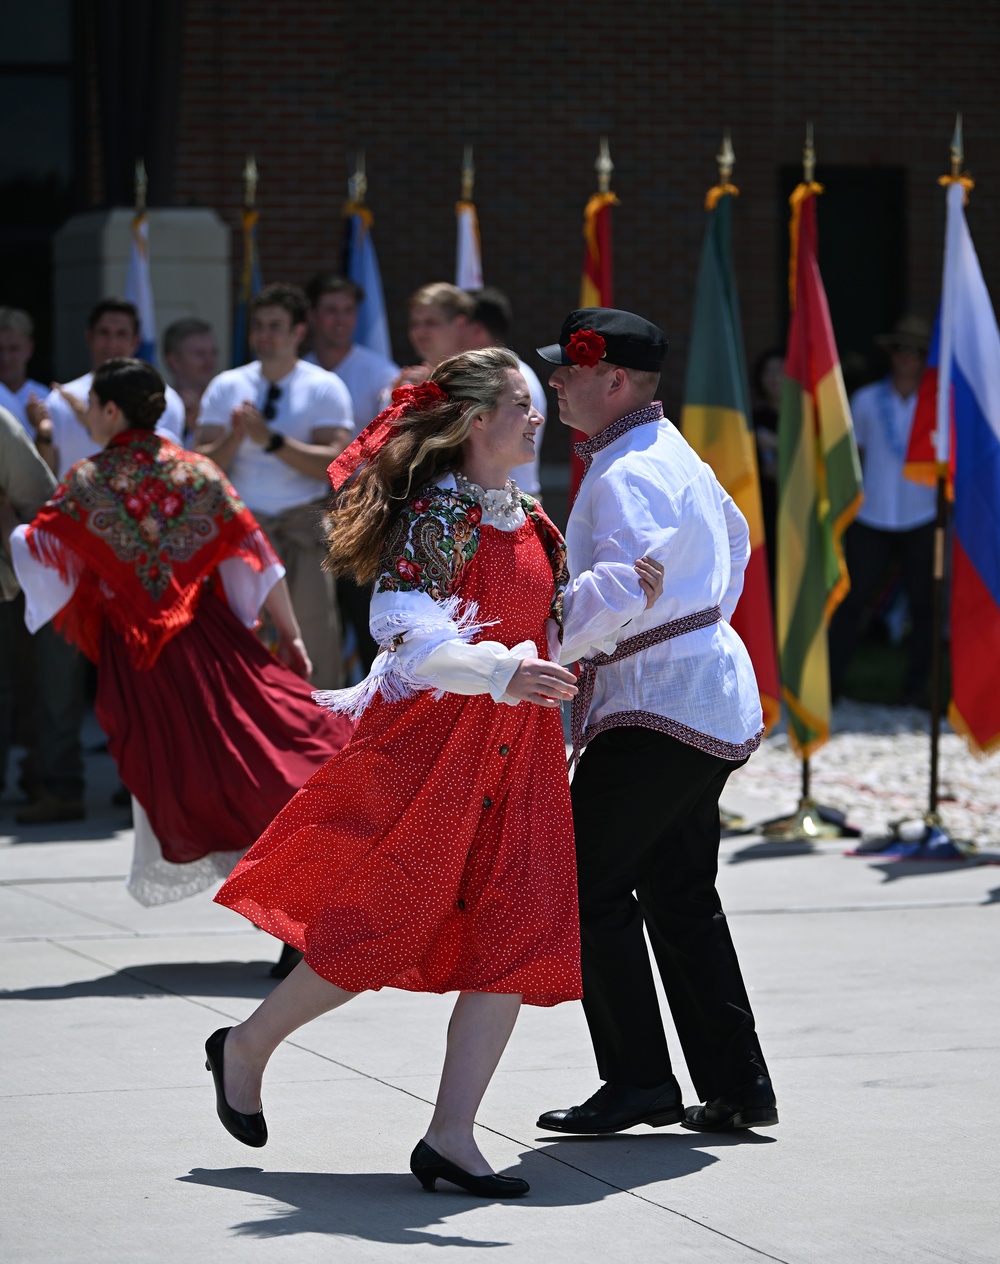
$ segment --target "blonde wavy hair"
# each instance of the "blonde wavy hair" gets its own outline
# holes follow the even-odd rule
[[[442,361],[428,379],[440,386],[448,398],[421,410],[407,413],[396,423],[398,433],[394,434],[347,488],[336,496],[325,518],[328,547],[327,568],[338,574],[350,575],[359,585],[368,585],[376,579],[388,537],[412,493],[458,465],[475,416],[495,409],[509,385],[509,369],[517,370],[520,363],[512,351],[503,347],[491,347],[459,354]]]

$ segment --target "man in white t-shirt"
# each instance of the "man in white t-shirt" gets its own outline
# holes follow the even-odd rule
[[[44,409],[52,421],[54,453],[53,468],[60,479],[77,462],[98,452],[102,446],[91,438],[84,419],[94,370],[113,358],[135,356],[141,341],[140,317],[137,308],[129,300],[109,296],[97,303],[88,314],[86,338],[92,364],[92,371],[66,383],[56,385],[45,400]],[[184,405],[177,392],[168,386],[166,393],[166,408],[156,428],[156,433],[179,444],[183,444],[185,424]]]
[[[302,358],[338,375],[351,393],[356,431],[360,431],[381,411],[383,394],[399,372],[399,365],[377,352],[354,341],[359,307],[364,298],[364,290],[353,281],[330,271],[315,276],[306,287],[309,304],[309,322],[312,350]]]
[[[213,459],[228,473],[239,494],[266,531],[285,566],[293,605],[313,667],[312,682],[320,689],[336,688],[343,682],[335,579],[321,567],[326,553],[321,520],[329,487],[325,470],[350,441],[354,426],[350,393],[339,377],[300,359],[297,352],[306,332],[307,299],[300,287],[277,282],[262,289],[253,302],[249,344],[259,359],[218,375],[203,394],[195,449]]]
[[[908,601],[911,629],[901,702],[926,706],[932,647],[932,589],[934,525],[936,516],[936,492],[907,479],[903,472],[929,340],[929,326],[918,316],[904,316],[891,332],[875,340],[888,351],[892,370],[886,377],[857,391],[851,399],[851,412],[863,470],[864,503],[845,537],[845,557],[851,581],[850,592],[834,614],[830,630],[830,668],[832,693],[838,694],[868,608],[896,566],[900,569],[902,585]]]
[[[28,313],[17,308],[0,307],[0,404],[16,417],[39,448],[44,457],[51,442],[51,424],[40,413],[36,414],[41,424],[37,426],[29,414],[29,406],[44,401],[50,389],[42,383],[28,377],[28,365],[35,351],[33,321]]]
[[[507,346],[512,317],[510,302],[505,294],[493,286],[469,292],[476,305],[466,328],[466,350],[476,350],[491,346]],[[534,461],[515,467],[510,476],[521,490],[537,497],[541,490],[539,472],[544,423],[547,413],[547,402],[545,392],[538,377],[530,366],[519,360],[520,371],[528,386],[534,408],[542,415],[543,423],[534,434],[535,456]]]

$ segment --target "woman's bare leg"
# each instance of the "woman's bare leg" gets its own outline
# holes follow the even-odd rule
[[[520,995],[465,992],[457,1000],[449,1027],[446,1054],[434,1113],[425,1137],[426,1142],[438,1153],[474,1175],[489,1175],[493,1170],[476,1145],[472,1127],[476,1113],[513,1029],[521,1003]]]
[[[233,1110],[251,1114],[260,1110],[260,1092],[263,1073],[271,1054],[281,1041],[309,1021],[342,1005],[357,995],[324,980],[302,960],[268,995],[248,1019],[230,1030],[225,1042],[223,1063],[226,1100]]]

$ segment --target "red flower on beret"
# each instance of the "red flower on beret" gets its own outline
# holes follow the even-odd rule
[[[585,367],[594,367],[604,355],[606,347],[605,338],[591,329],[582,329],[574,332],[565,348],[566,354],[573,363]]]

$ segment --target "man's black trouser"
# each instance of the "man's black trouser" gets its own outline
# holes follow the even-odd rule
[[[695,1090],[702,1101],[712,1099],[767,1073],[739,964],[715,886],[720,838],[719,799],[728,777],[741,763],[723,760],[651,729],[615,728],[598,735],[587,747],[572,783],[580,898],[584,1006],[602,1080],[648,1088],[670,1079],[671,1066],[643,931],[645,925]]]

